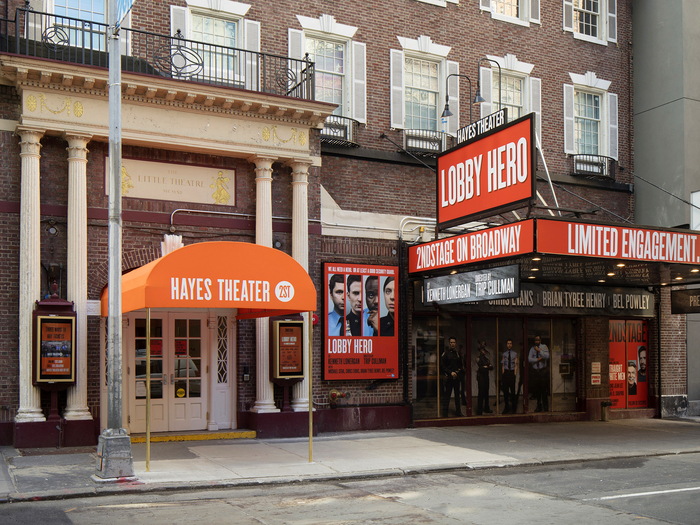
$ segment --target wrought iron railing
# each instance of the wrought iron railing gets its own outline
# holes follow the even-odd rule
[[[572,174],[578,176],[582,176],[605,179],[615,179],[616,160],[612,158],[604,156],[583,154],[571,155],[572,161]]]
[[[405,129],[403,132],[403,148],[411,153],[428,156],[434,156],[448,149],[448,140],[449,136],[445,132],[439,131],[416,129]]]
[[[332,115],[326,118],[323,129],[320,134],[322,143],[336,146],[349,147],[358,147],[357,136],[358,121],[350,118],[334,115]]]
[[[306,99],[314,99],[314,64],[308,58],[298,59],[188,40],[178,31],[174,37],[123,27],[120,32],[123,71],[238,88],[267,93]],[[15,20],[0,20],[0,50],[21,55],[100,67],[108,67],[107,43],[109,27],[105,24],[17,8]]]

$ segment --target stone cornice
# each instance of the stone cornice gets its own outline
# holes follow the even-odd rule
[[[279,121],[305,126],[321,128],[326,117],[335,109],[334,105],[315,101],[267,94],[244,90],[123,72],[121,78],[123,101],[138,104],[168,106],[187,111],[212,112],[250,118]],[[15,86],[20,92],[26,87],[50,91],[60,91],[96,97],[108,97],[108,73],[107,69],[14,56],[0,56],[0,75],[4,82]]]

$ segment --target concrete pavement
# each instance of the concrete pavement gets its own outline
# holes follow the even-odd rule
[[[150,471],[146,472],[144,443],[132,443],[135,480],[105,483],[93,481],[96,451],[92,448],[19,451],[11,447],[0,447],[3,458],[0,479],[0,502],[21,501],[130,493],[181,490],[365,478],[373,476],[402,476],[421,472],[502,467],[602,459],[700,452],[700,417],[676,420],[619,420],[608,422],[580,422],[423,428],[321,435],[313,438],[313,462],[309,462],[308,439],[247,439],[151,443]]]

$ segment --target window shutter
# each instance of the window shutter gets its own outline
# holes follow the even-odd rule
[[[564,85],[564,151],[568,154],[575,154],[574,143],[574,89],[573,85]]]
[[[608,14],[607,16],[608,32],[608,42],[617,42],[617,22],[616,24],[617,17],[616,8],[617,0],[608,0],[607,10]]]
[[[573,22],[573,0],[563,0],[563,27],[564,31],[574,31]]]
[[[541,79],[535,78],[530,78],[530,109],[535,115],[535,126],[536,132],[540,145],[542,144],[542,133],[541,128],[542,124],[541,105]]]
[[[491,0],[480,0],[480,9],[483,10],[491,11]]]
[[[492,84],[492,68],[481,68],[480,69],[480,82],[481,96],[486,100],[481,105],[481,118],[482,118],[492,113],[492,93],[493,89]]]
[[[459,116],[460,118],[460,77],[453,77],[448,83],[446,91],[449,95],[449,102],[450,110],[453,114],[453,116],[447,118],[447,131],[449,134],[454,136],[459,128],[460,124]],[[459,74],[459,62],[447,61],[447,74]],[[440,100],[438,103],[438,111],[441,115],[440,108]]]
[[[292,29],[288,29],[288,54],[290,58],[297,59],[301,60],[304,55],[304,45],[303,32],[298,30]]]
[[[618,160],[618,97],[616,94],[608,93],[608,119],[609,145],[608,156]]]
[[[398,129],[403,129],[405,116],[404,87],[404,52],[392,49],[390,52],[390,81],[391,85],[390,98],[390,105],[391,111],[390,124],[391,128]]]
[[[245,89],[255,91],[259,91],[260,79],[259,55],[252,53],[246,53],[244,77]],[[247,51],[260,52],[260,36],[261,26],[259,21],[244,20],[244,36],[245,40],[244,44]]]
[[[540,0],[530,0],[530,22],[540,23]]]
[[[171,36],[175,36],[180,29],[182,38],[188,39],[188,28],[187,24],[188,20],[188,12],[187,8],[180,7],[171,5]]]
[[[352,118],[362,123],[366,123],[367,119],[366,84],[367,86],[366,73],[366,43],[352,42],[352,100]]]

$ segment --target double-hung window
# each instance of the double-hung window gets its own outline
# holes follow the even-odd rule
[[[564,144],[566,153],[574,155],[587,155],[605,157],[618,158],[618,95],[608,92],[611,82],[597,78],[594,72],[588,72],[584,75],[570,73],[573,84],[564,85]]]
[[[106,22],[106,0],[54,0],[52,12],[56,17],[53,21],[53,38],[58,42],[67,38],[68,46],[102,51],[106,50],[105,26]]]
[[[480,0],[480,9],[483,11],[490,11],[492,18],[524,26],[528,26],[532,23],[540,23],[540,0]]]
[[[310,62],[314,62],[314,84],[316,100],[337,104],[333,117],[329,117],[326,122],[326,128],[322,133],[338,134],[351,141],[352,127],[347,119],[352,119],[365,124],[367,119],[366,84],[366,44],[352,40],[358,28],[340,23],[331,15],[324,14],[317,18],[296,15],[302,30],[289,28],[289,58],[303,60],[308,52]]]
[[[563,0],[563,27],[565,31],[570,31],[577,38],[605,45],[609,42],[617,42],[617,0]]]
[[[409,129],[438,131],[439,78],[439,63],[412,57],[404,57],[405,70],[404,74],[405,82],[405,127]]]
[[[480,70],[480,78],[481,96],[486,100],[481,105],[481,118],[502,108],[506,108],[509,122],[531,113],[535,113],[535,131],[541,142],[541,80],[530,75],[535,65],[519,61],[515,55],[509,54],[502,57],[487,55],[488,61],[483,61]]]
[[[253,90],[259,89],[260,81],[259,53],[260,49],[260,23],[243,18],[251,6],[229,0],[221,0],[213,4],[206,0],[186,0],[187,7],[171,6],[171,37],[175,37],[172,44],[175,53],[178,47],[183,47],[179,62],[173,57],[173,75],[217,83],[233,85]],[[194,41],[194,43],[180,44],[176,38]]]

